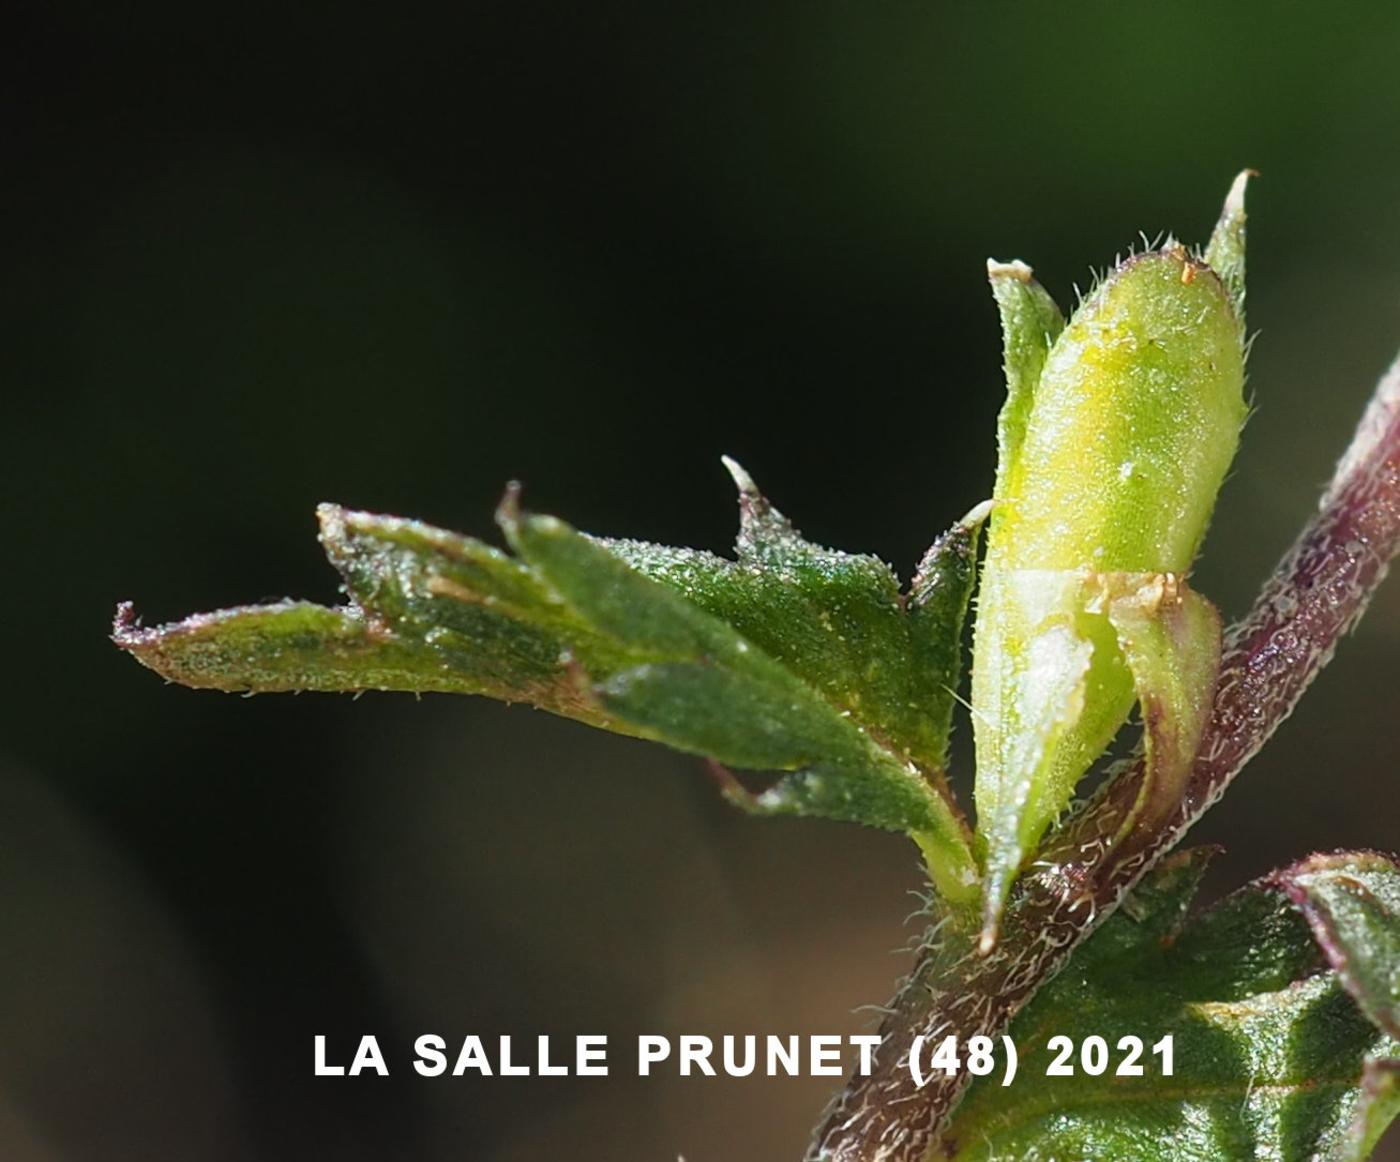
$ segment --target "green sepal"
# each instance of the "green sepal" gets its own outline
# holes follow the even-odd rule
[[[1220,662],[1221,619],[1214,605],[1173,575],[1151,575],[1110,575],[1101,579],[1105,611],[1132,677],[1143,726],[1144,759],[1147,773],[1138,802],[1123,823],[1118,839],[1124,838],[1136,825],[1153,826],[1177,807],[1210,715]]]
[[[1092,569],[1101,572],[1185,572],[1194,560],[1234,453],[1247,409],[1243,397],[1244,351],[1233,300],[1218,275],[1178,245],[1128,257],[1086,297],[1051,347],[1033,392],[1017,454],[1000,472],[988,545],[989,561],[1006,568]]]
[[[1064,328],[1065,320],[1060,308],[1034,277],[1031,267],[1020,261],[1004,263],[988,259],[987,274],[1000,317],[1003,341],[1003,368],[1007,394],[998,418],[998,475],[995,496],[1004,495],[1005,478],[1017,463],[1036,387],[1052,344]]]
[[[995,601],[1004,615],[995,621],[983,621],[976,646],[982,658],[995,657],[1001,669],[986,681],[981,700],[974,704],[978,757],[976,784],[979,846],[983,857],[983,948],[991,948],[1007,895],[1024,862],[1073,789],[1057,776],[1063,740],[1077,728],[1085,711],[1096,641],[1084,630],[1084,576],[1056,571],[1015,571],[984,578],[983,605]]]
[[[996,574],[986,581],[1004,616],[988,624],[989,653],[1003,665],[979,706],[978,831],[984,858],[983,949],[993,946],[1001,913],[1015,878],[1051,823],[1070,801],[1079,776],[1097,754],[1078,740],[1110,734],[1135,700],[1141,709],[1148,774],[1142,793],[1115,839],[1121,840],[1136,826],[1162,817],[1177,804],[1208,720],[1220,657],[1220,620],[1214,605],[1169,574],[1101,574],[1015,569]],[[1003,633],[1017,643],[1014,650],[992,636]]]
[[[1244,170],[1234,179],[1219,218],[1203,254],[1204,261],[1220,278],[1231,297],[1239,324],[1243,331],[1246,282],[1246,194],[1249,181],[1258,174],[1251,170]]]

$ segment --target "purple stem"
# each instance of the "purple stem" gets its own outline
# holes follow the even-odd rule
[[[1250,614],[1227,633],[1211,719],[1181,801],[1157,826],[1140,828],[1115,845],[1120,823],[1137,801],[1145,773],[1141,760],[1131,760],[1049,839],[1040,859],[1018,884],[1006,911],[999,946],[986,957],[976,953],[977,917],[953,913],[932,930],[882,1026],[883,1041],[870,1076],[852,1078],[815,1133],[808,1162],[919,1162],[949,1154],[958,1144],[945,1136],[949,1119],[968,1078],[935,1072],[922,1090],[914,1084],[907,1063],[915,1037],[1001,1035],[1018,1012],[1157,860],[1175,846],[1292,711],[1303,692],[1331,657],[1339,639],[1355,625],[1400,546],[1400,363],[1398,359],[1382,380],[1312,520],[1263,588]]]

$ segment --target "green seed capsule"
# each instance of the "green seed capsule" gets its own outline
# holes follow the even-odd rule
[[[1248,409],[1243,399],[1243,176],[1233,190],[1207,255],[1219,259],[1220,271],[1176,244],[1127,259],[1088,296],[1061,331],[1049,300],[1022,264],[988,267],[1004,324],[1009,394],[1000,425],[1001,459],[977,613],[972,695],[978,769],[976,795],[986,877],[985,941],[990,944],[1006,892],[1052,820],[1066,807],[1080,778],[1111,741],[1137,701],[1144,705],[1149,759],[1159,766],[1156,799],[1164,803],[1193,757],[1213,681],[1219,629],[1213,609],[1180,581],[1198,551]]]

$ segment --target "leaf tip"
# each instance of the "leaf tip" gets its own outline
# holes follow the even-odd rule
[[[317,504],[315,512],[322,539],[343,531],[345,526],[348,510],[339,504],[324,501]]]
[[[788,519],[774,507],[745,469],[729,456],[723,456],[722,462],[734,481],[739,494],[740,526],[736,546],[739,556],[743,558],[771,553],[776,546],[787,545],[799,539],[799,535]]]
[[[151,636],[155,631],[141,627],[139,618],[136,614],[133,601],[125,600],[118,603],[114,615],[110,638],[118,648],[128,652],[136,652],[142,646],[149,643]]]
[[[732,479],[742,498],[746,496],[757,496],[759,491],[753,479],[737,461],[728,455],[721,455],[721,462]]]
[[[198,615],[183,622],[167,626],[143,626],[132,601],[119,602],[116,608],[110,638],[116,647],[132,657],[139,663],[168,681],[183,682],[184,678],[176,661],[171,658],[167,645],[168,639],[184,627],[202,620]],[[208,620],[209,615],[204,615],[203,620]]]
[[[910,586],[910,604],[916,608],[928,604],[936,592],[948,591],[950,587],[955,591],[954,618],[955,626],[949,632],[950,640],[957,637],[970,595],[973,578],[973,566],[981,527],[993,509],[995,501],[989,499],[978,503],[948,530],[938,536],[919,562]]]
[[[495,520],[499,527],[510,537],[520,524],[522,513],[521,502],[522,486],[519,481],[512,480],[507,482],[505,489],[495,511]]]
[[[347,512],[342,506],[328,502],[322,502],[317,505],[316,514],[318,525],[317,539],[330,562],[340,571],[344,562],[344,552],[347,540]]]

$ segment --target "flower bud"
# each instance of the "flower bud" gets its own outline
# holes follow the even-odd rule
[[[1005,333],[1008,396],[999,430],[1000,462],[977,613],[972,695],[977,761],[976,796],[986,875],[984,943],[990,944],[1007,890],[1051,822],[1068,804],[1079,780],[1116,734],[1137,701],[1143,703],[1149,753],[1160,769],[1151,810],[1164,804],[1193,757],[1213,681],[1219,632],[1214,610],[1181,581],[1195,559],[1245,421],[1243,320],[1243,174],[1206,253],[1220,262],[1220,270],[1176,243],[1129,258],[1103,279],[1058,332],[1053,306],[1022,264],[988,266]]]

